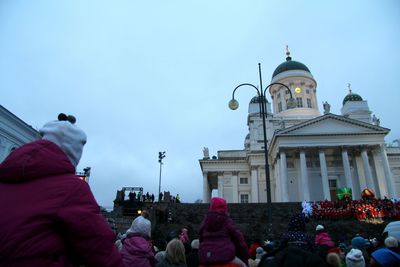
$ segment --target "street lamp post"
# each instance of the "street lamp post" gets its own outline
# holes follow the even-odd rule
[[[261,67],[261,63],[258,63],[259,70],[260,90],[255,86],[253,84],[245,83],[239,85],[234,89],[232,94],[232,98],[229,103],[229,109],[235,110],[239,107],[239,103],[234,97],[236,90],[240,87],[245,86],[249,86],[254,88],[257,92],[259,99],[260,111],[261,109],[260,116],[262,117],[263,135],[265,163],[266,188],[267,196],[267,233],[268,237],[272,237],[272,217],[271,194],[270,174],[269,170],[268,149],[268,143],[266,129],[266,119],[267,115],[266,104],[266,99],[265,95],[266,91],[270,86],[275,85],[280,85],[284,87],[288,90],[290,94],[290,98],[287,103],[287,108],[293,108],[297,105],[295,100],[293,98],[292,93],[289,87],[284,84],[280,83],[272,83],[266,86],[264,90],[262,84]]]
[[[165,153],[167,152],[163,151],[165,152],[159,152],[158,162],[160,163],[159,181],[159,185],[158,198],[158,202],[161,202],[160,196],[161,188],[161,180],[162,164],[163,164],[162,161],[165,157]]]

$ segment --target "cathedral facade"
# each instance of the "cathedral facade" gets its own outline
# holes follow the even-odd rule
[[[41,137],[38,131],[20,119],[0,104],[0,163],[16,148],[24,144],[41,138]]]
[[[269,87],[272,104],[267,101],[266,108],[267,114],[265,118],[271,195],[272,202],[290,202],[322,200],[334,200],[336,196],[336,189],[346,187],[352,189],[352,199],[359,199],[363,189],[370,188],[378,198],[391,198],[399,196],[400,188],[400,147],[386,144],[384,138],[391,130],[380,125],[379,119],[372,115],[367,103],[360,95],[353,93],[349,84],[349,93],[344,97],[340,115],[330,113],[330,106],[327,102],[323,103],[323,114],[319,110],[317,96],[317,83],[307,66],[302,63],[292,60],[288,51],[286,61],[279,65],[273,73],[271,83],[281,83],[287,86],[291,92],[286,87],[276,84]],[[256,96],[249,103],[247,123],[249,132],[245,138],[243,150],[232,150],[218,151],[217,157],[209,158],[207,147],[203,159],[199,160],[203,176],[203,202],[209,202],[213,191],[217,189],[219,197],[223,197],[230,203],[254,203],[267,202],[263,130],[263,126],[259,103],[260,97]],[[287,104],[292,95],[296,102],[296,107],[291,107]]]

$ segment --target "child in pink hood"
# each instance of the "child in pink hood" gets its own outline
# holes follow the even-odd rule
[[[331,239],[329,235],[322,225],[317,225],[316,229],[315,244],[315,251],[322,259],[326,259],[327,255],[328,255],[328,251],[334,247],[334,243]]]
[[[133,220],[131,227],[126,232],[126,237],[122,239],[122,246],[121,251],[122,259],[127,267],[132,266],[150,267],[155,266],[155,261],[153,247],[151,240],[151,222],[143,216],[140,216]]]
[[[126,266],[133,266],[150,267],[155,266],[155,260],[153,248],[151,240],[151,222],[143,216],[138,216],[132,223],[131,227],[127,231],[122,241],[122,246],[121,253],[123,261]]]
[[[211,265],[226,264],[231,262],[241,266],[245,266],[249,259],[248,248],[243,235],[228,215],[228,209],[226,201],[222,198],[215,197],[211,199],[210,208],[205,217],[200,227],[199,238],[200,243],[198,255],[200,264],[203,265]]]
[[[324,245],[330,248],[333,247],[334,247],[334,243],[331,239],[329,235],[325,229],[324,226],[320,225],[317,225],[316,230],[315,242],[315,246],[319,246]]]

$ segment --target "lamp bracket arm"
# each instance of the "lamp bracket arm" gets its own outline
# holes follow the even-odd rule
[[[291,98],[293,98],[292,93],[289,87],[286,85],[282,83],[279,83],[275,82],[277,83],[272,83],[267,86],[264,90],[263,92],[265,96],[266,92],[266,90],[273,85],[280,85],[286,88],[289,92]]]
[[[232,99],[234,99],[234,95],[237,89],[242,86],[246,86],[245,85],[253,87],[257,92],[257,93],[260,98],[262,92],[260,93],[259,89],[255,86],[252,84],[246,83],[244,83],[239,85],[233,90],[232,95]]]

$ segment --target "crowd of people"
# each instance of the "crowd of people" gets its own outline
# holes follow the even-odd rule
[[[150,202],[152,203],[156,201],[154,194],[149,194],[149,192],[145,193],[144,195],[141,191],[135,192],[136,191],[131,191],[128,195],[128,197],[129,201],[134,202]],[[157,201],[159,202],[163,202],[180,203],[180,195],[178,194],[175,196],[170,196],[170,195],[169,191],[164,194],[161,191],[160,193]]]
[[[153,193],[151,194],[150,195],[148,191],[146,194],[141,193],[143,192],[139,190],[137,194],[135,191],[131,191],[128,195],[128,197],[129,201],[134,202],[136,201],[141,202],[153,202],[155,201],[155,197]]]
[[[372,221],[381,222],[386,219],[391,219],[400,220],[400,202],[391,200],[386,198],[382,199],[370,198],[364,198],[366,199],[354,200],[348,199],[332,201],[317,201],[312,203],[312,216],[317,219],[339,220],[356,218],[361,221]]]
[[[210,207],[202,222],[198,233],[190,233],[184,226],[179,233],[175,232],[168,235],[164,243],[156,243],[151,241],[151,223],[147,212],[136,218],[127,232],[116,241],[116,245],[121,253],[124,263],[128,266],[149,266],[162,267],[179,266],[196,267],[200,266],[257,267],[300,266],[309,267],[315,266],[322,267],[359,267],[363,266],[380,267],[400,267],[400,250],[398,237],[392,236],[382,236],[378,234],[376,238],[368,239],[362,235],[356,235],[350,240],[333,241],[324,225],[316,225],[314,233],[308,233],[306,229],[307,217],[301,212],[293,214],[290,219],[287,230],[279,239],[275,240],[262,241],[258,238],[249,243],[229,216],[226,201],[221,198],[216,197],[211,199]],[[199,238],[191,240],[190,234]]]
[[[317,225],[314,233],[307,233],[306,228],[306,217],[302,211],[291,216],[287,230],[279,239],[266,241],[254,240],[250,245],[229,215],[227,204],[223,198],[212,198],[208,212],[205,214],[198,233],[190,233],[184,225],[177,234],[171,234],[162,242],[152,241],[152,224],[148,212],[144,211],[132,221],[130,228],[120,236],[116,235],[102,215],[88,184],[75,175],[76,167],[81,157],[86,140],[86,134],[75,125],[76,118],[60,113],[58,120],[47,123],[40,131],[42,139],[24,145],[14,150],[0,165],[0,212],[4,216],[0,216],[0,267],[15,267],[38,266],[65,267],[77,266],[82,267],[190,267],[194,266],[255,267],[295,266],[297,267],[330,266],[334,267],[347,266],[395,267],[400,265],[399,237],[392,236],[384,237],[378,236],[371,241],[360,235],[353,238],[349,243],[333,241],[324,225]]]
[[[154,203],[155,201],[160,202],[180,203],[181,201],[180,195],[176,193],[176,196],[171,196],[169,191],[163,193],[161,191],[157,199],[156,199],[154,194],[152,193],[146,192],[146,194],[144,194],[141,190],[135,191],[133,190],[128,193],[128,195],[125,194],[125,190],[124,189],[122,190],[118,190],[117,193],[115,201],[119,203],[124,203],[122,202],[128,201],[132,203],[135,202],[141,202]]]

